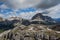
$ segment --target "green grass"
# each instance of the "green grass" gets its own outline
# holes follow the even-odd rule
[[[0,29],[0,33],[4,32],[4,30],[2,29]]]

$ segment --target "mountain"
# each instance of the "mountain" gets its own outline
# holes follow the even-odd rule
[[[5,19],[5,20],[0,22],[0,29],[2,29],[6,30],[14,28],[14,24],[19,22],[19,23],[24,25],[27,26],[33,24],[42,24],[47,25],[51,25],[55,24],[53,19],[52,18],[47,16],[43,16],[41,13],[37,13],[37,14],[33,16],[31,20],[23,19],[19,17],[11,17],[7,19]],[[0,20],[3,20],[3,18],[0,18]],[[8,28],[8,26],[9,26],[9,27]]]
[[[35,20],[39,21],[40,19],[40,21],[44,20],[44,16],[40,13],[38,13],[32,17],[32,20]]]
[[[60,22],[60,18],[55,18],[55,21]]]
[[[48,16],[44,16],[41,13],[38,13],[35,15],[32,18],[31,20],[23,19],[18,17],[13,17],[13,20],[7,20],[2,23],[6,24],[7,27],[6,28],[8,27],[11,26],[11,27],[14,27],[12,29],[8,29],[7,31],[5,31],[3,33],[0,33],[0,40],[60,40],[60,31],[59,30],[56,30],[56,28],[54,29],[53,28],[49,28],[49,27],[54,27],[54,26],[57,26],[53,24],[54,26],[53,26],[50,24],[50,25],[46,25],[46,23],[50,23],[50,21],[53,23],[54,20],[51,17],[48,17]],[[45,24],[43,24],[45,22]],[[10,25],[8,25],[9,23]],[[52,19],[52,22],[51,19]],[[46,20],[46,19],[48,19]],[[42,20],[43,20],[43,21]],[[48,22],[49,21],[49,22]],[[4,23],[5,22],[5,23]],[[11,23],[11,24],[10,24]],[[7,25],[8,25],[8,26]],[[12,26],[13,25],[13,26]]]
[[[54,18],[54,20],[58,23],[56,24],[60,24],[60,18]]]
[[[38,21],[45,22],[45,25],[47,23],[48,24],[50,23],[53,24],[57,22],[53,19],[51,17],[42,15],[42,13],[38,13],[32,17],[32,21]]]
[[[0,40],[6,40],[4,39],[9,40],[59,40],[60,38],[60,33],[57,32],[48,28],[47,29],[47,25],[44,25],[40,24],[42,25],[36,24],[32,24],[28,26],[23,25],[18,23],[18,25],[17,23],[15,28],[14,28],[4,32],[0,34]],[[57,36],[57,37],[56,38],[56,36]]]

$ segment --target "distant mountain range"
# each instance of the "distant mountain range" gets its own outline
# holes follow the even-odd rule
[[[55,21],[59,24],[60,24],[60,18],[54,18]]]
[[[55,18],[53,19],[57,22],[60,22],[60,18]]]

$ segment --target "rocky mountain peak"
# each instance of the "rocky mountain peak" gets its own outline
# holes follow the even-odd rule
[[[51,17],[42,15],[42,13],[38,13],[32,17],[32,21],[39,21],[47,23],[56,23]]]
[[[38,13],[32,17],[32,20],[37,19],[43,19],[43,15],[40,13]]]

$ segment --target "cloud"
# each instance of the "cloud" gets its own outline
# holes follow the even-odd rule
[[[3,16],[5,15],[0,13],[0,17],[5,17]]]
[[[24,8],[33,7],[34,7],[38,9],[38,8],[42,8],[42,9],[51,7],[56,5],[60,3],[60,0],[0,0],[0,1],[5,2],[5,4],[9,7],[17,9],[21,8],[20,9]]]
[[[60,15],[59,13],[60,13],[59,9],[60,11],[60,0],[0,0],[1,3],[1,1],[4,2],[6,5],[3,5],[2,4],[1,8],[6,8],[6,6],[7,4],[8,7],[15,9],[23,9],[31,7],[38,9],[34,12],[23,12],[19,14],[21,15],[18,14],[20,17],[28,19],[32,19],[30,18],[38,12],[43,13],[54,18],[60,17],[60,16],[57,15]],[[12,14],[13,14],[13,13],[12,12]],[[11,15],[10,14],[10,16],[11,16]]]
[[[38,4],[39,2],[40,4],[40,0],[0,0],[1,1],[2,1],[9,7],[17,9],[21,8],[25,8],[32,7]]]
[[[24,13],[24,12],[19,14],[21,15],[18,17],[21,17],[25,19],[30,19],[37,13],[33,12],[28,12]]]
[[[59,14],[60,16],[60,4],[57,5],[52,7],[46,10],[45,10],[48,14],[47,15],[53,18],[60,18]]]
[[[20,13],[19,17],[21,17],[25,19],[30,19],[35,15],[38,13],[41,13],[45,11],[43,10],[39,10],[41,9],[37,10],[32,12],[33,11],[28,12],[24,12]]]
[[[4,4],[0,5],[1,10],[2,9],[4,9],[9,8]]]
[[[5,2],[7,0],[0,0],[0,2]]]
[[[55,6],[58,4],[60,4],[60,0],[43,0],[43,2],[42,3],[37,5],[36,8],[39,9],[37,8],[45,9]]]

